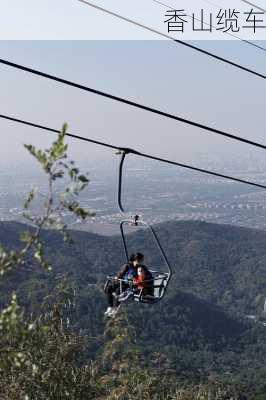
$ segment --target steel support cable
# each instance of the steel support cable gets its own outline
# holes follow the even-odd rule
[[[266,51],[266,48],[265,48],[250,41],[242,38],[234,34],[227,31],[221,31],[222,34],[226,34],[239,40],[260,50],[265,51]],[[159,0],[150,0],[152,1],[155,3],[156,3],[169,9],[175,10],[176,9],[172,7],[174,6],[171,6]],[[203,22],[204,26],[205,25],[210,27],[213,26],[208,23],[203,21],[195,17],[194,18],[194,19],[198,21]],[[213,3],[210,3],[208,0],[207,2],[219,8],[219,6]],[[193,17],[190,15],[188,14],[186,15],[192,19],[193,19]],[[205,1],[207,0],[203,0]]]
[[[265,13],[266,13],[266,10],[259,6],[255,5],[256,4],[249,2],[251,1],[243,0],[239,0],[261,11]]]
[[[263,10],[265,9],[259,7],[254,4],[251,3],[251,2],[244,0],[238,0],[241,1],[247,4],[251,5],[251,6],[256,8],[263,12],[266,12],[266,10]],[[202,0],[205,2],[209,3],[209,4],[217,7],[218,8],[222,8],[219,6],[211,0]]]
[[[127,22],[142,28],[165,38],[170,39],[179,44],[185,46],[215,59],[223,62],[242,70],[261,78],[265,79],[266,75],[250,69],[246,67],[227,59],[205,50],[184,41],[176,39],[174,37],[164,33],[133,20],[111,11],[104,8],[96,5],[86,0],[76,0],[91,7],[108,14]]]
[[[266,186],[261,184],[222,174],[185,164],[158,157],[129,148],[127,148],[110,144],[92,139],[77,135],[69,133],[65,135],[79,140],[80,140],[99,145],[105,147],[125,152],[127,154],[131,153],[138,156],[176,166],[186,169],[191,170],[198,172],[233,181],[241,183],[260,188],[266,189]],[[6,115],[0,114],[0,118],[28,126],[34,127],[43,130],[59,134],[60,130],[59,130],[42,125],[12,117]]]
[[[0,63],[10,67],[14,68],[48,79],[70,86],[116,101],[130,106],[150,112],[164,117],[184,123],[191,126],[205,130],[209,132],[217,134],[228,138],[234,140],[265,149],[266,146],[256,142],[223,131],[215,128],[210,127],[206,125],[183,118],[176,115],[165,112],[136,102],[101,91],[62,78],[42,72],[38,70],[34,69],[18,64],[2,59],[0,59]]]

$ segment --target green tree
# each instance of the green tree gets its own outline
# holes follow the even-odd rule
[[[73,289],[63,280],[58,284],[50,295],[44,299],[44,307],[37,320],[28,320],[19,305],[16,294],[13,294],[10,304],[0,311],[0,398],[4,400],[52,399],[61,399],[66,398],[77,399],[85,398],[85,394],[91,387],[90,379],[91,371],[88,366],[78,367],[78,362],[86,343],[86,338],[73,333],[68,328],[69,322],[65,310],[73,304]],[[40,150],[31,145],[25,145],[26,149],[33,155],[47,176],[48,186],[47,195],[43,204],[43,210],[37,215],[31,211],[31,206],[37,195],[36,188],[30,192],[24,204],[25,210],[24,216],[30,224],[30,229],[22,235],[21,240],[23,245],[21,250],[7,250],[1,247],[0,254],[0,270],[2,279],[12,271],[27,263],[32,265],[37,262],[49,272],[52,268],[51,263],[46,260],[44,247],[42,239],[42,232],[46,229],[53,229],[62,233],[63,239],[71,241],[62,214],[66,212],[84,220],[93,214],[81,207],[77,199],[79,194],[86,188],[89,182],[86,174],[81,174],[74,162],[67,159],[67,145],[65,141],[67,126],[64,125],[56,140],[48,150]],[[56,184],[59,179],[64,181],[63,190],[58,190]]]

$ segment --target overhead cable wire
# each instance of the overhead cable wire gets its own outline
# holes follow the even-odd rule
[[[266,48],[263,47],[252,42],[242,38],[228,31],[221,31],[220,30],[221,34],[226,34],[239,40],[260,50],[265,51],[266,51]],[[176,9],[174,7],[167,4],[158,0],[150,0],[169,9],[174,10]],[[204,21],[202,21],[194,16],[189,15],[191,14],[186,14],[189,18],[194,19],[201,22],[206,26],[212,27],[212,25]],[[219,7],[219,6],[213,3],[210,3],[208,0],[207,2],[209,3],[215,6],[215,7]],[[207,0],[202,0],[205,1]]]
[[[66,133],[66,136],[76,139],[113,149],[126,152],[127,154],[131,154],[145,158],[176,166],[186,169],[191,170],[213,176],[245,184],[255,187],[266,189],[266,186],[261,184],[246,180],[218,173],[204,169],[185,164],[170,160],[159,157],[146,153],[141,152],[134,149],[122,147],[88,138],[74,134]],[[54,133],[58,133],[61,131],[59,130],[42,125],[31,122],[6,115],[0,113],[0,118],[6,120],[21,124]]]
[[[165,117],[169,119],[175,120],[188,125],[225,137],[229,139],[241,142],[257,147],[265,149],[266,147],[265,145],[252,141],[236,135],[231,134],[215,128],[190,120],[181,117],[167,112],[138,103],[130,100],[107,93],[99,90],[94,89],[84,85],[80,84],[52,75],[18,64],[2,59],[0,59],[0,63],[5,65],[11,67],[39,76],[73,87],[119,102],[136,108],[150,112],[154,114],[159,115]]]
[[[82,3],[105,13],[113,16],[124,21],[142,28],[165,38],[173,40],[174,42],[192,49],[215,59],[223,62],[239,69],[247,72],[261,78],[265,79],[266,76],[261,73],[234,62],[203,49],[184,41],[176,39],[172,36],[165,33],[159,31],[148,26],[131,19],[94,4],[86,0],[76,0]]]
[[[263,9],[249,2],[244,0],[240,0],[240,1],[244,1],[243,2],[252,6],[262,11],[262,12],[266,12],[266,10]],[[217,7],[218,8],[220,8],[220,6],[219,6],[215,3],[212,2],[214,1],[206,0],[202,0],[205,2]]]
[[[0,118],[6,120],[10,121],[24,125],[36,128],[50,132],[54,133],[58,133],[61,131],[59,130],[42,125],[38,124],[28,121],[9,116],[8,115],[0,114]],[[66,136],[83,141],[89,142],[94,144],[99,145],[110,148],[115,150],[119,150],[121,148],[116,146],[99,141],[81,136],[75,134],[67,133]]]
[[[239,0],[261,11],[265,13],[266,13],[266,10],[260,7],[261,6],[254,5],[256,4],[249,2],[251,1],[243,0]]]

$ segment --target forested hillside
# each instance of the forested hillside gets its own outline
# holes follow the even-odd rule
[[[129,325],[134,327],[136,341],[142,355],[140,363],[157,371],[164,370],[181,381],[195,383],[208,380],[210,376],[218,376],[223,381],[243,385],[250,398],[260,395],[262,400],[266,392],[266,370],[265,366],[266,352],[266,328],[263,324],[263,301],[266,294],[266,234],[260,231],[198,222],[177,222],[173,221],[155,226],[156,231],[174,268],[174,275],[166,297],[161,303],[154,305],[129,304],[123,307],[122,313],[126,312]],[[11,292],[16,290],[21,304],[26,307],[28,315],[38,315],[41,304],[48,303],[53,296],[55,286],[63,282],[71,286],[75,295],[75,307],[69,311],[70,324],[75,331],[92,338],[83,353],[83,360],[97,358],[103,351],[105,340],[103,336],[107,322],[103,315],[106,306],[103,290],[106,275],[116,271],[124,260],[120,236],[104,237],[89,233],[72,231],[73,244],[63,243],[58,233],[46,231],[42,234],[46,245],[46,254],[53,264],[53,272],[45,272],[37,266],[27,264],[10,274],[0,283],[1,293],[0,299],[2,306],[8,301]],[[163,265],[152,239],[146,231],[141,230],[128,236],[129,250],[145,253],[147,265],[163,269]],[[20,246],[19,235],[27,228],[20,224],[4,222],[0,226],[0,242],[7,247]],[[248,314],[256,315],[257,322],[247,319]]]
[[[222,307],[225,313],[244,317],[248,314],[260,313],[265,296],[266,280],[266,232],[223,225],[208,224],[203,222],[169,222],[155,226],[156,230],[174,270],[174,275],[170,290],[179,289],[183,290]],[[71,273],[81,286],[93,283],[103,284],[106,275],[116,271],[124,261],[124,256],[120,236],[104,237],[90,233],[72,231],[71,235],[74,240],[74,244],[62,243],[60,235],[52,232],[45,232],[44,237],[47,244],[47,253],[54,263],[56,273]],[[152,268],[164,268],[162,260],[148,232],[141,230],[128,236],[129,251],[142,251],[146,257],[146,264]],[[3,222],[0,226],[0,241],[5,246],[19,246],[19,236],[26,228],[21,224]]]

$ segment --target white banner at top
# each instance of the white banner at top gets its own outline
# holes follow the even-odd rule
[[[133,0],[23,0],[1,0],[0,15],[0,40],[7,40],[153,40],[172,38],[179,40],[236,40],[240,39],[252,41],[266,40],[266,0],[260,0]]]

